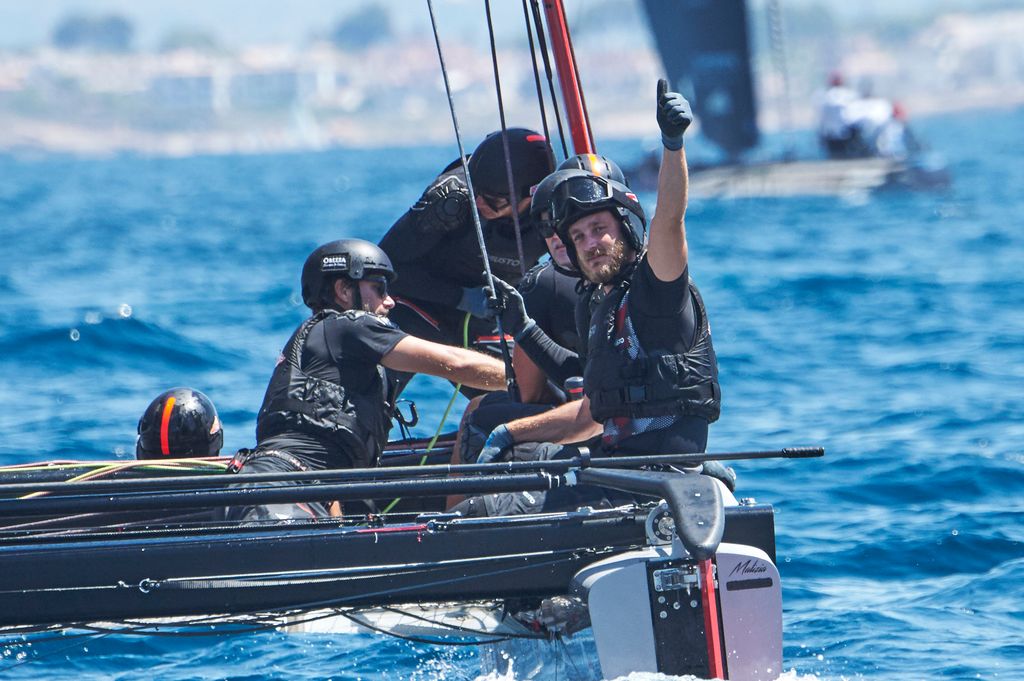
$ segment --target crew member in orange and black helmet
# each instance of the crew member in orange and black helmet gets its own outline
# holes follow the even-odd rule
[[[139,421],[136,454],[137,459],[188,458],[218,456],[223,444],[223,430],[215,408],[210,399],[200,391],[185,387],[177,387],[162,393],[150,403]]]

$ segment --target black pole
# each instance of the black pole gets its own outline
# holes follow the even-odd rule
[[[453,465],[449,464],[293,472],[254,473],[178,476],[147,479],[103,480],[76,482],[47,482],[0,484],[0,495],[18,495],[39,492],[54,492],[62,494],[124,492],[132,491],[218,488],[241,483],[292,482],[315,482],[320,486],[329,481],[347,482],[372,480],[381,481],[410,477],[421,477],[457,474],[507,474],[536,472],[563,473],[573,469],[596,468],[634,468],[659,465],[696,465],[708,460],[752,460],[776,458],[811,458],[824,456],[824,449],[819,447],[793,447],[777,450],[713,453],[696,453],[590,458],[587,448],[581,448],[581,456],[561,460],[500,462],[496,463]]]
[[[240,506],[294,502],[348,501],[399,496],[443,496],[451,494],[478,494],[519,491],[540,491],[559,486],[562,480],[542,472],[529,475],[482,476],[417,480],[364,482],[327,485],[296,485],[219,490],[200,490],[145,492],[84,496],[63,496],[0,500],[0,517],[17,517],[99,512]]]

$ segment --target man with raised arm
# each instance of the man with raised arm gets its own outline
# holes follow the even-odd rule
[[[582,395],[580,386],[567,391],[565,387],[568,380],[582,376],[583,370],[576,351],[580,341],[574,317],[580,273],[569,259],[565,246],[556,233],[548,206],[552,189],[565,178],[587,172],[624,183],[625,178],[619,166],[611,159],[593,154],[579,154],[566,160],[537,186],[531,203],[530,217],[545,241],[550,257],[530,270],[516,288],[498,277],[494,279],[500,297],[508,301],[508,307],[500,311],[505,332],[514,335],[516,342],[512,358],[520,396],[518,401],[512,400],[507,392],[494,392],[470,402],[460,426],[455,457],[463,462],[473,462],[491,431],[500,424],[522,417],[534,415]],[[537,338],[543,338],[543,352],[532,350]]]
[[[519,442],[579,443],[600,436],[600,453],[606,455],[648,454],[705,451],[709,424],[719,418],[720,392],[708,318],[701,296],[690,278],[685,226],[688,177],[682,136],[692,120],[689,104],[679,93],[668,93],[665,80],[658,83],[657,116],[664,146],[659,177],[657,207],[646,246],[643,237],[645,217],[637,198],[625,185],[594,175],[568,177],[552,191],[550,209],[569,256],[589,284],[576,309],[581,339],[585,397],[547,412],[501,425],[491,433],[479,460],[495,460]],[[529,510],[543,505],[543,495],[492,495],[470,499],[455,508],[469,514],[496,514]],[[571,456],[575,448],[551,446],[541,455],[549,458]],[[566,503],[561,494],[549,494],[547,508]]]

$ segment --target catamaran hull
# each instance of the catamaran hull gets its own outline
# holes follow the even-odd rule
[[[495,519],[437,519],[380,527],[346,527],[326,522],[264,528],[226,527],[203,530],[142,530],[7,537],[0,543],[0,626],[70,624],[93,621],[300,610],[338,606],[372,606],[391,603],[547,597],[566,594],[576,573],[600,559],[642,548],[648,543],[644,513],[622,510],[566,513]],[[759,505],[726,509],[726,539],[757,545],[774,555],[774,528],[771,507]]]

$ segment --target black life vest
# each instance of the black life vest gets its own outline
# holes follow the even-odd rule
[[[721,397],[716,356],[713,348],[705,306],[698,290],[691,280],[689,286],[697,317],[694,344],[686,351],[680,354],[640,347],[640,358],[631,359],[620,341],[617,347],[616,341],[622,337],[624,323],[628,315],[628,281],[620,281],[597,306],[590,318],[590,328],[586,345],[587,359],[584,376],[585,392],[589,398],[592,417],[600,423],[612,417],[643,418],[671,415],[691,415],[705,418],[709,423],[717,420],[720,414]],[[589,307],[590,296],[583,296],[579,305]]]
[[[336,316],[354,318],[367,313],[362,311],[339,312],[326,309],[306,320],[294,334],[282,352],[284,360],[275,368],[257,419],[257,441],[261,442],[272,436],[296,432],[305,433],[324,443],[328,451],[328,466],[333,449],[347,451],[353,460],[366,462],[369,467],[377,465],[391,427],[393,400],[383,366],[376,366],[377,377],[367,391],[355,392],[342,385],[340,372],[330,381],[303,372],[301,362],[307,339],[314,328],[329,317]]]

